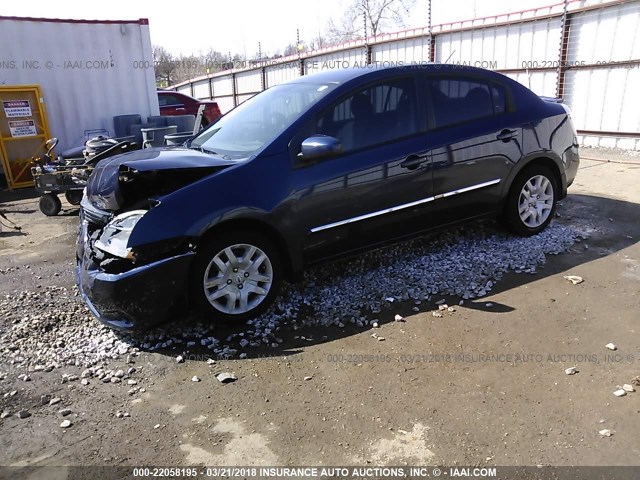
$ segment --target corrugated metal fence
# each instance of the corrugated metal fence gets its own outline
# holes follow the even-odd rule
[[[215,99],[224,113],[268,87],[325,69],[363,67],[369,64],[394,65],[429,62],[469,65],[498,71],[526,85],[539,95],[559,97],[572,108],[574,120],[583,145],[640,150],[640,0],[571,0],[564,3],[513,13],[403,31],[250,65],[239,62],[236,69],[201,77],[176,85],[174,89],[201,99]]]

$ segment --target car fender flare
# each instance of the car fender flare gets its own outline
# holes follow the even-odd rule
[[[282,228],[273,223],[266,212],[259,212],[251,211],[238,210],[226,214],[224,219],[219,219],[209,222],[206,227],[201,229],[197,237],[196,245],[201,242],[214,235],[221,230],[257,230],[269,237],[277,246],[284,265],[287,277],[294,280],[300,277],[303,270],[303,256],[299,245],[294,242],[290,241],[291,235],[287,235]]]
[[[565,169],[561,158],[553,152],[548,151],[539,151],[530,153],[520,159],[510,171],[503,184],[501,192],[501,199],[504,200],[508,195],[512,185],[517,176],[527,167],[535,163],[551,166],[553,170],[557,172],[559,177],[561,194],[560,198],[566,197],[567,187],[567,183]]]

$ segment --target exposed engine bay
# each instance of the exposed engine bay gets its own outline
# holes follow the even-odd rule
[[[93,262],[107,273],[121,273],[141,265],[147,264],[174,254],[184,253],[194,247],[188,238],[173,239],[131,249],[127,243],[136,225],[149,210],[160,205],[163,197],[236,163],[186,148],[142,150],[104,160],[97,165],[89,179],[86,193],[82,202],[82,216],[86,226],[86,251]]]

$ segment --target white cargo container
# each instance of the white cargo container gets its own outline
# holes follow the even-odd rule
[[[83,144],[86,137],[103,130],[114,136],[113,116],[124,114],[141,114],[143,123],[149,115],[159,115],[159,111],[148,20],[116,21],[50,19],[0,16],[0,85],[40,85],[51,133],[60,140],[56,153]]]

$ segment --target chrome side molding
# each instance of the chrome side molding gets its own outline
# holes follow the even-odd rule
[[[354,217],[324,225],[312,228],[310,233],[315,233],[321,231],[356,222],[382,215],[413,207],[419,205],[428,203],[434,200],[453,196],[459,194],[486,187],[500,183],[501,179],[496,179],[448,192],[434,196],[429,197],[412,202],[399,205],[385,209]]]

